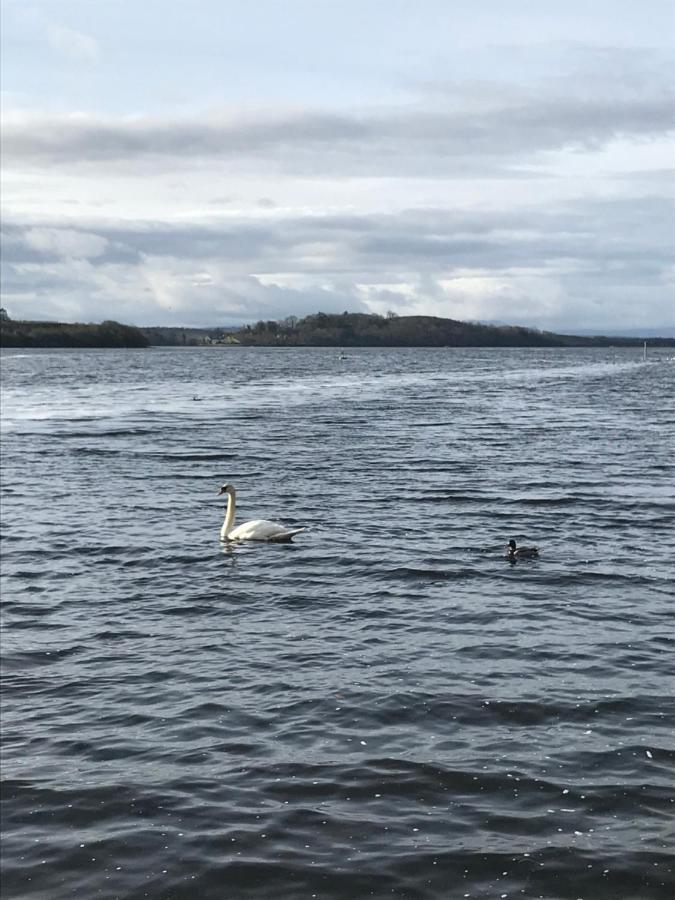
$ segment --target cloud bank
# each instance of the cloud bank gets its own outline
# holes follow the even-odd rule
[[[464,212],[441,209],[412,209],[384,215],[287,215],[254,221],[243,216],[184,223],[83,220],[77,228],[46,222],[7,221],[3,228],[5,293],[23,295],[26,315],[58,317],[74,307],[94,319],[97,310],[114,308],[116,317],[138,324],[185,323],[216,325],[324,311],[356,310],[499,320],[548,328],[601,327],[610,314],[642,325],[674,324],[672,247],[661,223],[675,220],[675,202],[648,195],[636,200],[580,201],[555,209],[533,206],[515,211]],[[646,297],[651,298],[648,316],[635,315]]]
[[[674,327],[672,236],[675,220],[672,162],[675,103],[671,61],[660,55],[655,65],[646,53],[607,47],[568,53],[582,67],[540,78],[444,79],[411,83],[395,100],[341,104],[249,105],[133,113],[9,107],[3,122],[3,301],[14,317],[98,319],[110,316],[136,324],[230,324],[323,311],[361,310],[501,321],[567,331],[584,328]],[[102,57],[99,41],[78,30],[53,25],[49,40],[61,53],[86,57],[89,65]]]

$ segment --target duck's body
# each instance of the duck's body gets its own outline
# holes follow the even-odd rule
[[[517,547],[515,540],[511,539],[508,546],[508,557],[512,559],[523,558],[531,558],[539,556],[539,551],[536,546],[524,547]]]
[[[295,534],[302,532],[306,528],[290,529],[280,524],[266,520],[251,520],[233,528],[236,509],[236,490],[231,484],[224,484],[219,491],[219,496],[227,492],[228,498],[225,517],[220,534],[221,541],[255,541],[278,542],[290,542]]]

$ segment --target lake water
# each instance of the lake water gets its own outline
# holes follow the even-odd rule
[[[221,348],[132,351],[6,351],[3,355],[3,898],[198,898],[274,900],[373,898],[528,898],[600,900],[670,898],[675,894],[675,659],[675,364],[664,351],[643,363],[640,350],[349,349],[341,360],[337,350]],[[290,545],[220,545],[220,485],[227,479],[239,489],[238,519],[269,518],[308,529]],[[503,555],[508,539],[540,545],[541,557],[512,564]]]

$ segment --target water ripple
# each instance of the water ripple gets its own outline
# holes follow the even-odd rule
[[[672,402],[675,368],[635,360],[631,350],[352,350],[344,362],[328,350],[81,351],[15,353],[3,371],[3,656],[3,896],[36,900],[79,897],[255,900],[540,897],[549,900],[665,900],[675,893],[672,850],[675,770],[673,653],[675,526]],[[217,537],[224,510],[214,494],[225,480],[238,484],[240,518],[267,518],[309,527],[291,546],[222,546]],[[541,545],[540,558],[510,563],[504,552],[508,539]]]

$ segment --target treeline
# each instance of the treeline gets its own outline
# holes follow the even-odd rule
[[[139,328],[108,320],[99,324],[65,323],[34,321],[25,321],[5,319],[0,323],[0,347],[41,348],[57,347],[84,348],[142,348],[148,346],[149,341]]]
[[[632,345],[639,343],[639,339],[599,337],[583,337],[563,335],[515,326],[492,326],[427,316],[397,316],[391,313],[386,316],[351,313],[339,314],[318,313],[301,319],[292,316],[280,321],[261,321],[237,331],[236,336],[241,345],[268,346],[324,346],[345,347],[364,346],[437,347],[447,346],[534,347]]]
[[[222,336],[224,331],[230,329],[216,328],[177,327],[173,326],[141,326],[140,330],[147,337],[150,344],[154,346],[198,346],[208,343],[214,342]]]

